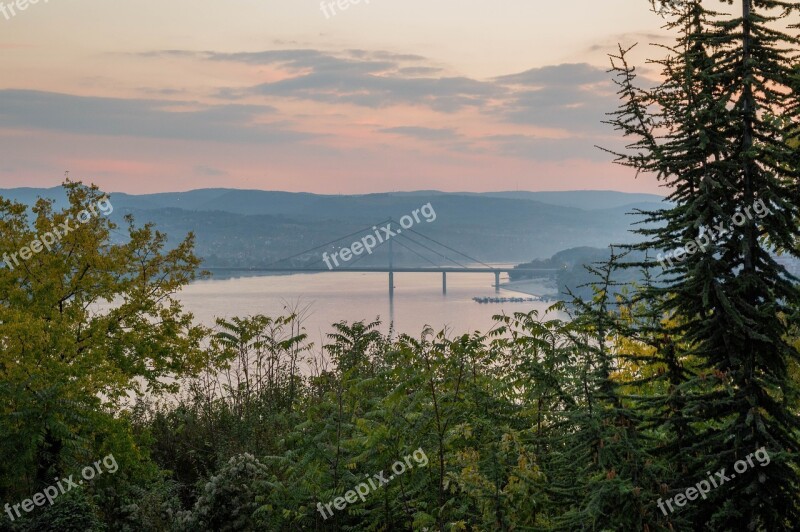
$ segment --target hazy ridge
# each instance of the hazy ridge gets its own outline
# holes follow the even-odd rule
[[[191,231],[197,235],[197,253],[204,258],[208,267],[247,267],[262,266],[370,226],[391,217],[396,220],[430,201],[438,219],[413,227],[419,232],[482,261],[519,262],[548,257],[562,250],[581,246],[604,247],[611,243],[626,243],[637,239],[629,230],[636,217],[628,214],[637,208],[650,209],[659,207],[661,196],[605,191],[451,193],[436,191],[420,191],[358,195],[329,195],[219,188],[180,192],[137,195],[111,192],[115,221],[130,212],[141,223],[151,220],[174,241]],[[62,189],[17,188],[0,190],[0,195],[30,205],[40,196],[54,199],[58,207],[66,202]],[[422,260],[406,249],[395,246],[397,264],[425,264]],[[387,260],[381,249],[358,264],[383,264]],[[303,264],[315,259],[315,254],[300,259]],[[461,261],[466,258],[450,254]]]

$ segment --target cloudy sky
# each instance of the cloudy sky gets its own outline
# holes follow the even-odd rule
[[[620,44],[640,43],[636,58],[643,67],[649,44],[670,41],[648,0],[373,0],[322,10],[319,0],[42,0],[24,10],[0,15],[0,187],[57,186],[68,169],[72,178],[96,183],[106,190],[138,193],[224,187],[335,193],[357,193],[427,189],[454,191],[603,189],[664,193],[651,177],[636,177],[594,146],[618,147],[618,135],[600,121],[618,105],[606,58]]]

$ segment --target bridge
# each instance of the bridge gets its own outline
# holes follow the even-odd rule
[[[437,241],[404,225],[394,228],[395,221],[390,218],[376,224],[272,263],[264,267],[248,267],[232,268],[228,267],[208,268],[213,271],[229,272],[276,273],[331,273],[335,272],[388,273],[390,301],[394,296],[394,273],[442,273],[442,294],[447,295],[447,273],[492,273],[495,278],[495,291],[500,292],[500,275],[511,271],[540,274],[555,273],[559,269],[535,269],[492,266]],[[418,267],[395,266],[394,244],[400,245],[432,266]],[[371,266],[353,267],[357,262],[373,254],[373,250],[384,246],[388,249],[386,266]],[[358,257],[348,266],[339,266],[337,256],[345,249],[351,257]],[[431,253],[445,263],[452,263],[456,266],[438,264],[420,252],[421,249]],[[392,236],[378,242],[380,236],[376,228],[380,226],[387,229]],[[481,266],[467,266],[454,258],[466,259]],[[320,254],[318,259],[308,263],[303,257]],[[343,241],[349,244],[334,251],[336,245]],[[368,237],[376,244],[371,248],[365,241]],[[349,262],[342,253],[342,262]],[[356,253],[357,243],[362,250]],[[366,233],[361,239],[355,238]],[[323,261],[327,267],[322,266]]]

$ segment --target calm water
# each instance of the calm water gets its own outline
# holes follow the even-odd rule
[[[396,331],[418,336],[426,324],[437,330],[448,328],[455,333],[478,331],[485,332],[493,326],[492,315],[537,309],[542,312],[551,304],[542,302],[480,304],[471,300],[477,296],[495,296],[493,273],[447,274],[448,294],[442,295],[441,274],[417,273],[394,274],[395,292],[394,305],[390,306],[388,291],[388,273],[338,273],[302,274],[199,281],[185,288],[178,297],[200,322],[212,326],[215,318],[261,314],[276,316],[286,314],[285,307],[299,307],[307,310],[304,325],[311,341],[317,342],[331,331],[331,323],[342,320],[350,321],[382,319],[382,332],[388,333],[390,322],[394,322]],[[499,297],[529,297],[523,293],[501,288]],[[552,290],[540,284],[529,285],[532,293],[543,294]],[[508,281],[504,275],[500,284]]]

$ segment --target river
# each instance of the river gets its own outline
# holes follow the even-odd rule
[[[351,321],[381,319],[383,332],[388,333],[390,323],[394,323],[395,331],[418,337],[426,324],[437,330],[448,328],[453,335],[476,331],[486,332],[496,324],[491,316],[501,313],[526,312],[536,308],[542,313],[551,303],[542,302],[506,303],[480,303],[473,301],[472,297],[529,297],[528,294],[504,288],[497,295],[493,286],[494,275],[485,273],[455,273],[447,275],[447,295],[442,294],[441,273],[394,273],[395,300],[391,306],[388,291],[388,275],[384,273],[333,272],[327,273],[280,275],[202,280],[185,287],[178,297],[199,322],[212,327],[217,317],[247,316],[257,314],[275,316],[287,314],[286,308],[303,309],[303,324],[311,341],[318,342],[332,330],[331,324],[342,320]],[[527,282],[523,285],[514,284],[514,288],[538,295],[554,292],[552,288],[541,282]]]

